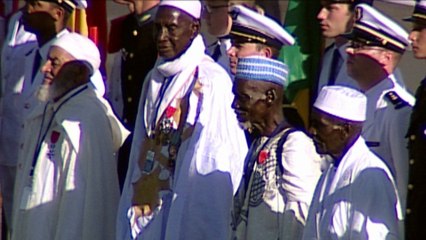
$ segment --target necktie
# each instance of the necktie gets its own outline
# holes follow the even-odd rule
[[[221,55],[221,45],[219,42],[217,43],[212,55],[211,56],[214,61],[217,62]]]
[[[338,48],[336,48],[333,53],[332,64],[331,62],[330,71],[328,82],[327,86],[328,85],[334,85],[336,81],[337,76],[341,68],[343,61]]]
[[[35,56],[33,64],[33,68],[31,82],[33,82],[38,71],[39,71],[41,63],[41,56],[39,51],[37,49]]]

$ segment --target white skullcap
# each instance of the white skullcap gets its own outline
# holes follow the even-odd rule
[[[84,60],[90,63],[92,67],[94,72],[99,68],[101,62],[100,53],[95,43],[88,38],[81,35],[73,32],[74,33],[68,33],[61,36],[53,42],[52,46],[56,46],[61,48],[65,50],[77,60]]]
[[[322,88],[314,104],[314,107],[324,112],[337,117],[347,120],[360,122],[365,121],[366,117],[366,107],[367,101],[366,96],[362,93],[354,89],[341,86],[335,85],[333,86],[326,86]]]
[[[168,6],[176,8],[183,11],[193,17],[197,19],[200,19],[201,13],[201,2],[197,0],[180,0],[182,1],[176,0],[164,0],[160,2],[159,6]]]

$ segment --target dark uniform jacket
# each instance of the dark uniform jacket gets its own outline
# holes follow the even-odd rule
[[[115,31],[110,31],[120,35],[118,40],[117,36],[111,35],[111,41],[113,37],[117,43],[115,48],[120,47],[121,54],[120,77],[119,81],[121,88],[121,99],[110,99],[113,101],[122,102],[122,112],[121,119],[128,130],[134,131],[135,123],[142,86],[146,76],[153,67],[157,58],[157,53],[156,44],[154,40],[153,33],[154,26],[153,21],[157,7],[155,7],[139,15],[132,13],[120,19],[118,24],[115,24]],[[127,170],[128,161],[133,134],[131,134],[121,148],[119,153],[118,166],[120,185],[123,184]],[[110,81],[117,81],[115,78]]]
[[[416,91],[416,102],[412,112],[410,126],[407,135],[409,139],[409,179],[406,214],[406,239],[425,239],[426,235],[426,229],[424,225],[426,218],[426,77]]]

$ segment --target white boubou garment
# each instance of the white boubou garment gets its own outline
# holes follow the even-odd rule
[[[152,134],[153,123],[157,124],[166,108],[176,103],[176,99],[182,98],[188,90],[192,82],[195,70],[198,66],[198,75],[197,84],[201,86],[197,93],[191,91],[187,121],[187,125],[194,125],[194,130],[190,138],[183,141],[178,154],[172,188],[172,192],[163,197],[163,202],[161,210],[156,212],[152,219],[147,219],[148,225],[142,226],[142,232],[139,237],[143,239],[199,239],[202,235],[204,239],[224,239],[228,237],[230,208],[233,194],[237,188],[243,172],[243,163],[247,148],[243,131],[239,126],[234,112],[230,106],[233,100],[232,87],[232,82],[228,74],[205,53],[205,46],[202,38],[199,34],[193,41],[188,49],[177,60],[169,61],[159,58],[154,68],[147,77],[142,90],[132,147],[128,171],[120,203],[117,222],[117,239],[129,239],[131,230],[127,213],[131,205],[133,190],[132,184],[140,178],[141,172],[138,165],[139,151],[143,139],[148,135]],[[164,94],[159,94],[166,78],[170,81]]]
[[[316,188],[309,212],[307,221],[304,232],[303,239],[307,240],[318,239],[401,239],[403,222],[401,207],[396,188],[393,178],[389,170],[383,162],[373,153],[368,149],[363,138],[359,137],[353,145],[343,157],[337,167],[332,163],[321,177]]]
[[[85,84],[69,92],[57,102],[44,104],[40,104],[28,117],[24,132],[25,139],[18,163],[14,200],[12,239],[23,240],[67,239],[72,240],[114,239],[114,227],[119,196],[119,190],[115,154],[129,133],[116,118],[107,102],[98,97],[90,84]]]

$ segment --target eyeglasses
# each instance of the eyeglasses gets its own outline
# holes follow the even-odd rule
[[[211,14],[214,10],[221,8],[227,8],[230,6],[228,5],[222,5],[210,6],[206,4],[204,4],[203,7],[203,12]]]

